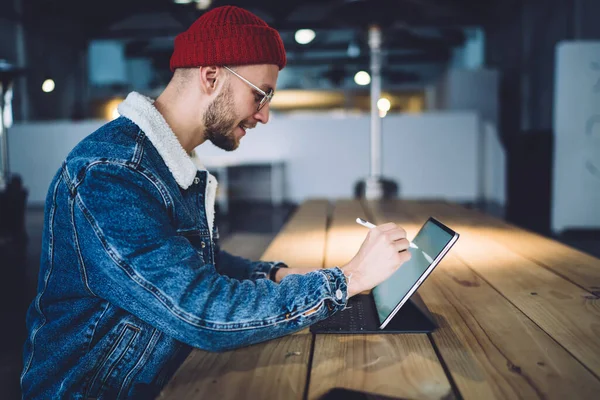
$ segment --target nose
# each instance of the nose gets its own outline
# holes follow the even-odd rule
[[[269,111],[270,105],[268,102],[261,110],[255,113],[253,117],[258,121],[264,124],[268,123],[269,117]]]

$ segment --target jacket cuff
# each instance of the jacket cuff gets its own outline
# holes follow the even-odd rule
[[[253,271],[250,278],[253,279],[269,279],[271,272],[275,267],[280,268],[289,268],[286,264],[281,261],[276,261],[274,262],[259,262],[255,269]]]
[[[348,292],[347,281],[346,277],[343,272],[339,267],[332,267],[334,268],[329,268],[318,270],[322,275],[326,281],[328,287],[331,295],[331,301],[337,306],[344,306],[347,304],[348,296]]]

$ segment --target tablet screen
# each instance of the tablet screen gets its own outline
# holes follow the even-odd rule
[[[429,219],[424,225],[414,239],[413,243],[417,245],[420,249],[409,248],[411,255],[411,259],[405,263],[389,278],[373,289],[373,295],[376,306],[379,319],[382,324],[418,281],[421,276],[425,273],[431,264],[435,261],[445,248],[452,240],[454,233],[446,227],[437,223],[434,219]]]

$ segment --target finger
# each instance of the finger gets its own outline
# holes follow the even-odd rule
[[[385,232],[387,239],[392,242],[407,238],[406,237],[406,231],[402,228],[398,227],[398,228]]]
[[[398,253],[396,253],[396,260],[397,268],[400,268],[400,266],[409,260],[412,256],[412,254],[410,254],[410,251],[402,251]]]
[[[390,222],[391,223],[387,223],[380,225],[376,226],[376,230],[377,229],[382,232],[386,232],[391,230],[397,227],[397,224]]]
[[[406,239],[401,239],[392,243],[392,245],[394,249],[395,250],[398,252],[404,251],[408,249],[410,245],[409,241]]]
[[[404,252],[396,253],[394,257],[393,263],[393,267],[394,271],[398,269],[407,261],[410,256],[406,256],[405,254],[409,252],[405,251]]]
[[[406,262],[411,259],[412,255],[410,252],[411,251],[401,251],[403,252],[399,252],[398,254],[400,265],[405,263]]]

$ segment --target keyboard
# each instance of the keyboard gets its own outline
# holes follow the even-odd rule
[[[336,313],[327,319],[314,324],[310,327],[311,331],[346,332],[356,332],[373,330],[373,305],[372,298],[367,295],[357,295],[350,299],[346,308]]]

